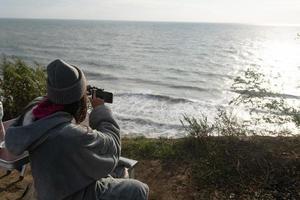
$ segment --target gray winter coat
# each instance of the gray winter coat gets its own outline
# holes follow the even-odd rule
[[[90,127],[95,130],[79,125],[72,123],[72,116],[65,112],[57,112],[45,118],[35,121],[28,121],[29,112],[26,116],[22,124],[16,124],[9,128],[6,133],[5,140],[7,149],[17,156],[27,150],[29,151],[31,165],[35,186],[39,200],[83,199],[96,199],[96,193],[95,188],[99,179],[105,177],[113,170],[117,163],[120,155],[120,143],[119,126],[113,118],[109,109],[103,105],[93,110],[90,116]]]

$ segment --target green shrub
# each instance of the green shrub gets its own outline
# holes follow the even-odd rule
[[[26,63],[20,59],[10,59],[5,57],[1,60],[0,67],[2,72],[2,76],[0,80],[0,94],[4,109],[4,121],[16,117],[30,101],[39,96],[42,96],[46,94],[46,75],[45,71],[42,67],[37,64],[33,67],[31,67]]]
[[[181,123],[184,128],[189,134],[189,136],[196,138],[201,138],[210,136],[213,134],[214,126],[208,122],[208,120],[206,116],[204,115],[202,115],[202,117],[198,119],[184,115],[183,118],[183,120],[180,120]]]
[[[224,110],[225,109],[219,109],[217,115],[214,120],[211,124],[208,120],[207,116],[203,115],[199,118],[198,119],[184,115],[182,120],[180,120],[182,125],[185,129],[190,137],[195,138],[202,140],[207,137],[212,136],[246,136],[253,133],[248,130],[246,126],[239,122],[237,118],[232,112]]]
[[[238,118],[231,112],[233,111],[228,111],[220,109],[219,110],[215,119],[214,124],[215,129],[218,136],[235,136],[239,137],[242,136],[246,136],[251,133],[250,132],[243,124],[239,122]]]

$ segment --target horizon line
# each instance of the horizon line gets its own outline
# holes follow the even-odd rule
[[[265,23],[257,24],[259,23],[241,22],[227,22],[207,21],[180,21],[154,20],[138,20],[110,19],[89,19],[69,18],[34,18],[28,17],[24,18],[14,17],[0,17],[0,19],[7,19],[26,20],[55,20],[60,21],[58,20],[65,21],[102,21],[121,22],[131,22],[160,23],[178,23],[197,24],[226,24],[255,26],[268,26],[287,27],[299,27],[300,25],[300,24],[279,24],[269,23]]]

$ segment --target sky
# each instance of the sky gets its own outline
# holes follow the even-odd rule
[[[76,19],[114,20],[145,21],[173,21],[196,22],[214,22],[260,24],[270,24],[283,25],[300,24],[300,0],[0,0],[0,18],[19,18]]]

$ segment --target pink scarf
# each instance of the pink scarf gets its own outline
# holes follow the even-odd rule
[[[56,112],[61,111],[64,109],[64,105],[62,104],[55,104],[50,102],[47,97],[45,99],[38,103],[37,107],[33,109],[33,115],[37,121],[38,120],[41,119],[52,114]]]

